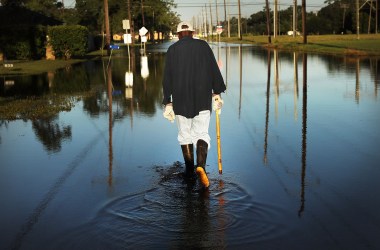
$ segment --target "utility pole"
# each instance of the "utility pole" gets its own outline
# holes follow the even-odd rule
[[[110,34],[109,18],[108,5],[108,0],[104,0],[104,17],[106,33],[106,43],[105,45],[107,49],[107,55],[109,56],[111,51],[110,48],[110,41],[111,43]]]
[[[238,34],[239,40],[242,40],[241,29],[241,11],[240,0],[238,0]]]
[[[207,24],[208,20],[207,13],[207,7],[205,3],[205,31],[207,38],[209,33],[208,32],[208,28]]]
[[[127,4],[128,2],[127,10],[128,8],[128,17],[130,24],[130,30],[132,41],[132,45],[134,44],[134,40],[133,27],[133,23],[131,18],[130,3],[131,0],[128,0]]]
[[[306,19],[306,0],[302,0],[302,21],[303,37],[303,43],[306,44],[307,44],[307,36]]]
[[[210,16],[210,21],[209,28],[211,35],[211,40],[213,40],[213,23],[212,16],[211,3],[209,4]]]
[[[357,39],[359,39],[359,33],[360,35],[359,29],[360,25],[359,24],[359,0],[356,0],[356,19],[357,33],[356,31],[357,35]]]
[[[215,6],[216,10],[215,9],[216,13],[216,26],[220,25],[219,24],[218,9],[218,5],[217,0],[215,0],[216,8]]]
[[[227,14],[226,9],[226,0],[224,0],[224,22],[226,22],[226,18]]]
[[[378,32],[378,2],[380,1],[377,0],[376,3],[376,11],[375,26],[375,34],[379,33]]]
[[[141,0],[141,8],[142,22],[143,27],[145,27],[144,13],[143,8],[143,0]]]
[[[296,37],[297,23],[297,11],[298,7],[297,4],[297,0],[293,0],[293,37]]]
[[[269,4],[268,0],[266,0],[266,11],[267,25],[267,29],[268,43],[271,44],[271,36],[270,32],[271,34],[270,27],[270,17]]]
[[[376,11],[375,26],[375,34],[377,34],[377,25],[378,19],[377,15],[379,10],[379,6],[378,5],[379,1],[377,0],[376,3]]]
[[[368,21],[368,29],[367,33],[370,34],[371,21],[372,15],[372,8],[373,8],[372,4],[372,0],[370,0],[370,11]]]
[[[230,18],[229,9],[227,9],[227,30],[228,36],[230,39]]]
[[[278,19],[277,15],[278,13],[277,9],[278,5],[278,0],[275,0],[274,3],[274,9],[273,14],[274,12],[273,16],[274,14],[273,20],[274,18],[273,25],[274,29],[273,30],[274,34],[274,38],[276,38],[278,31],[277,26],[278,22],[277,18]]]

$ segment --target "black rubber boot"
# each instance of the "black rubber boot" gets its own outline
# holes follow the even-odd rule
[[[208,188],[209,186],[209,181],[205,170],[207,157],[208,147],[208,143],[201,139],[197,141],[197,147],[196,151],[197,157],[197,165],[196,172],[198,176],[203,187]]]
[[[194,178],[194,159],[193,144],[187,144],[185,145],[181,145],[181,147],[185,163],[186,170],[185,171],[185,177],[188,178]]]

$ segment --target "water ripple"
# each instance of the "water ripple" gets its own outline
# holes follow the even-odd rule
[[[161,177],[160,182],[153,188],[143,192],[120,197],[104,206],[93,221],[85,225],[69,236],[74,245],[69,246],[73,248],[87,247],[93,245],[102,248],[130,248],[134,249],[159,248],[172,248],[176,249],[181,247],[221,249],[225,248],[254,245],[259,246],[263,244],[272,244],[273,240],[284,235],[287,231],[286,227],[277,223],[282,213],[280,209],[254,201],[250,195],[242,188],[233,182],[210,178],[211,185],[209,191],[201,190],[195,185],[188,185],[183,179],[179,171],[168,170],[160,170]],[[72,240],[79,236],[80,239]]]

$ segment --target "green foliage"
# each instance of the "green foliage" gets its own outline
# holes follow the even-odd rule
[[[0,27],[0,34],[8,34],[5,36],[0,36],[0,51],[4,51],[3,52],[8,60],[19,60],[40,59],[45,56],[46,27],[39,25],[35,26],[25,25],[18,25],[16,26]]]
[[[87,28],[79,25],[73,25],[71,26],[59,26],[49,27],[48,31],[49,41],[53,48],[56,57],[59,58],[70,59],[73,55],[73,57],[77,57],[84,56],[88,51],[88,42],[87,44],[89,34]]]

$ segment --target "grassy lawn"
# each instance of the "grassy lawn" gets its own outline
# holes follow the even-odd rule
[[[268,36],[243,36],[241,41],[236,38],[222,38],[222,41],[255,44],[267,47],[271,47],[286,50],[292,50],[316,53],[341,54],[376,56],[380,56],[380,34],[361,34],[358,39],[357,35],[311,35],[307,37],[307,44],[303,44],[303,37],[281,36],[271,37],[272,43],[268,44]]]
[[[0,64],[0,75],[4,75],[25,74],[36,74],[46,72],[53,71],[59,68],[64,68],[76,63],[83,61],[84,60],[78,59],[71,59],[69,60],[46,60],[26,61],[22,61],[8,62],[8,67],[3,66],[5,65]],[[13,64],[10,67],[9,64]]]
[[[226,42],[233,43],[255,44],[259,46],[275,48],[282,50],[301,51],[312,53],[338,54],[369,56],[380,56],[380,34],[361,34],[358,39],[357,34],[353,35],[311,35],[307,37],[307,44],[303,44],[303,38],[299,36],[294,38],[291,36],[283,36],[271,37],[272,43],[268,44],[268,36],[243,36],[242,40],[240,40],[236,37],[228,38],[222,37],[221,40]],[[76,63],[84,61],[102,55],[101,51],[96,51],[89,54],[88,57],[81,59],[59,60],[46,60],[28,61],[12,62],[14,67],[5,67],[3,63],[0,61],[0,75],[29,74],[37,74],[50,71],[53,71],[59,68],[64,68]]]

